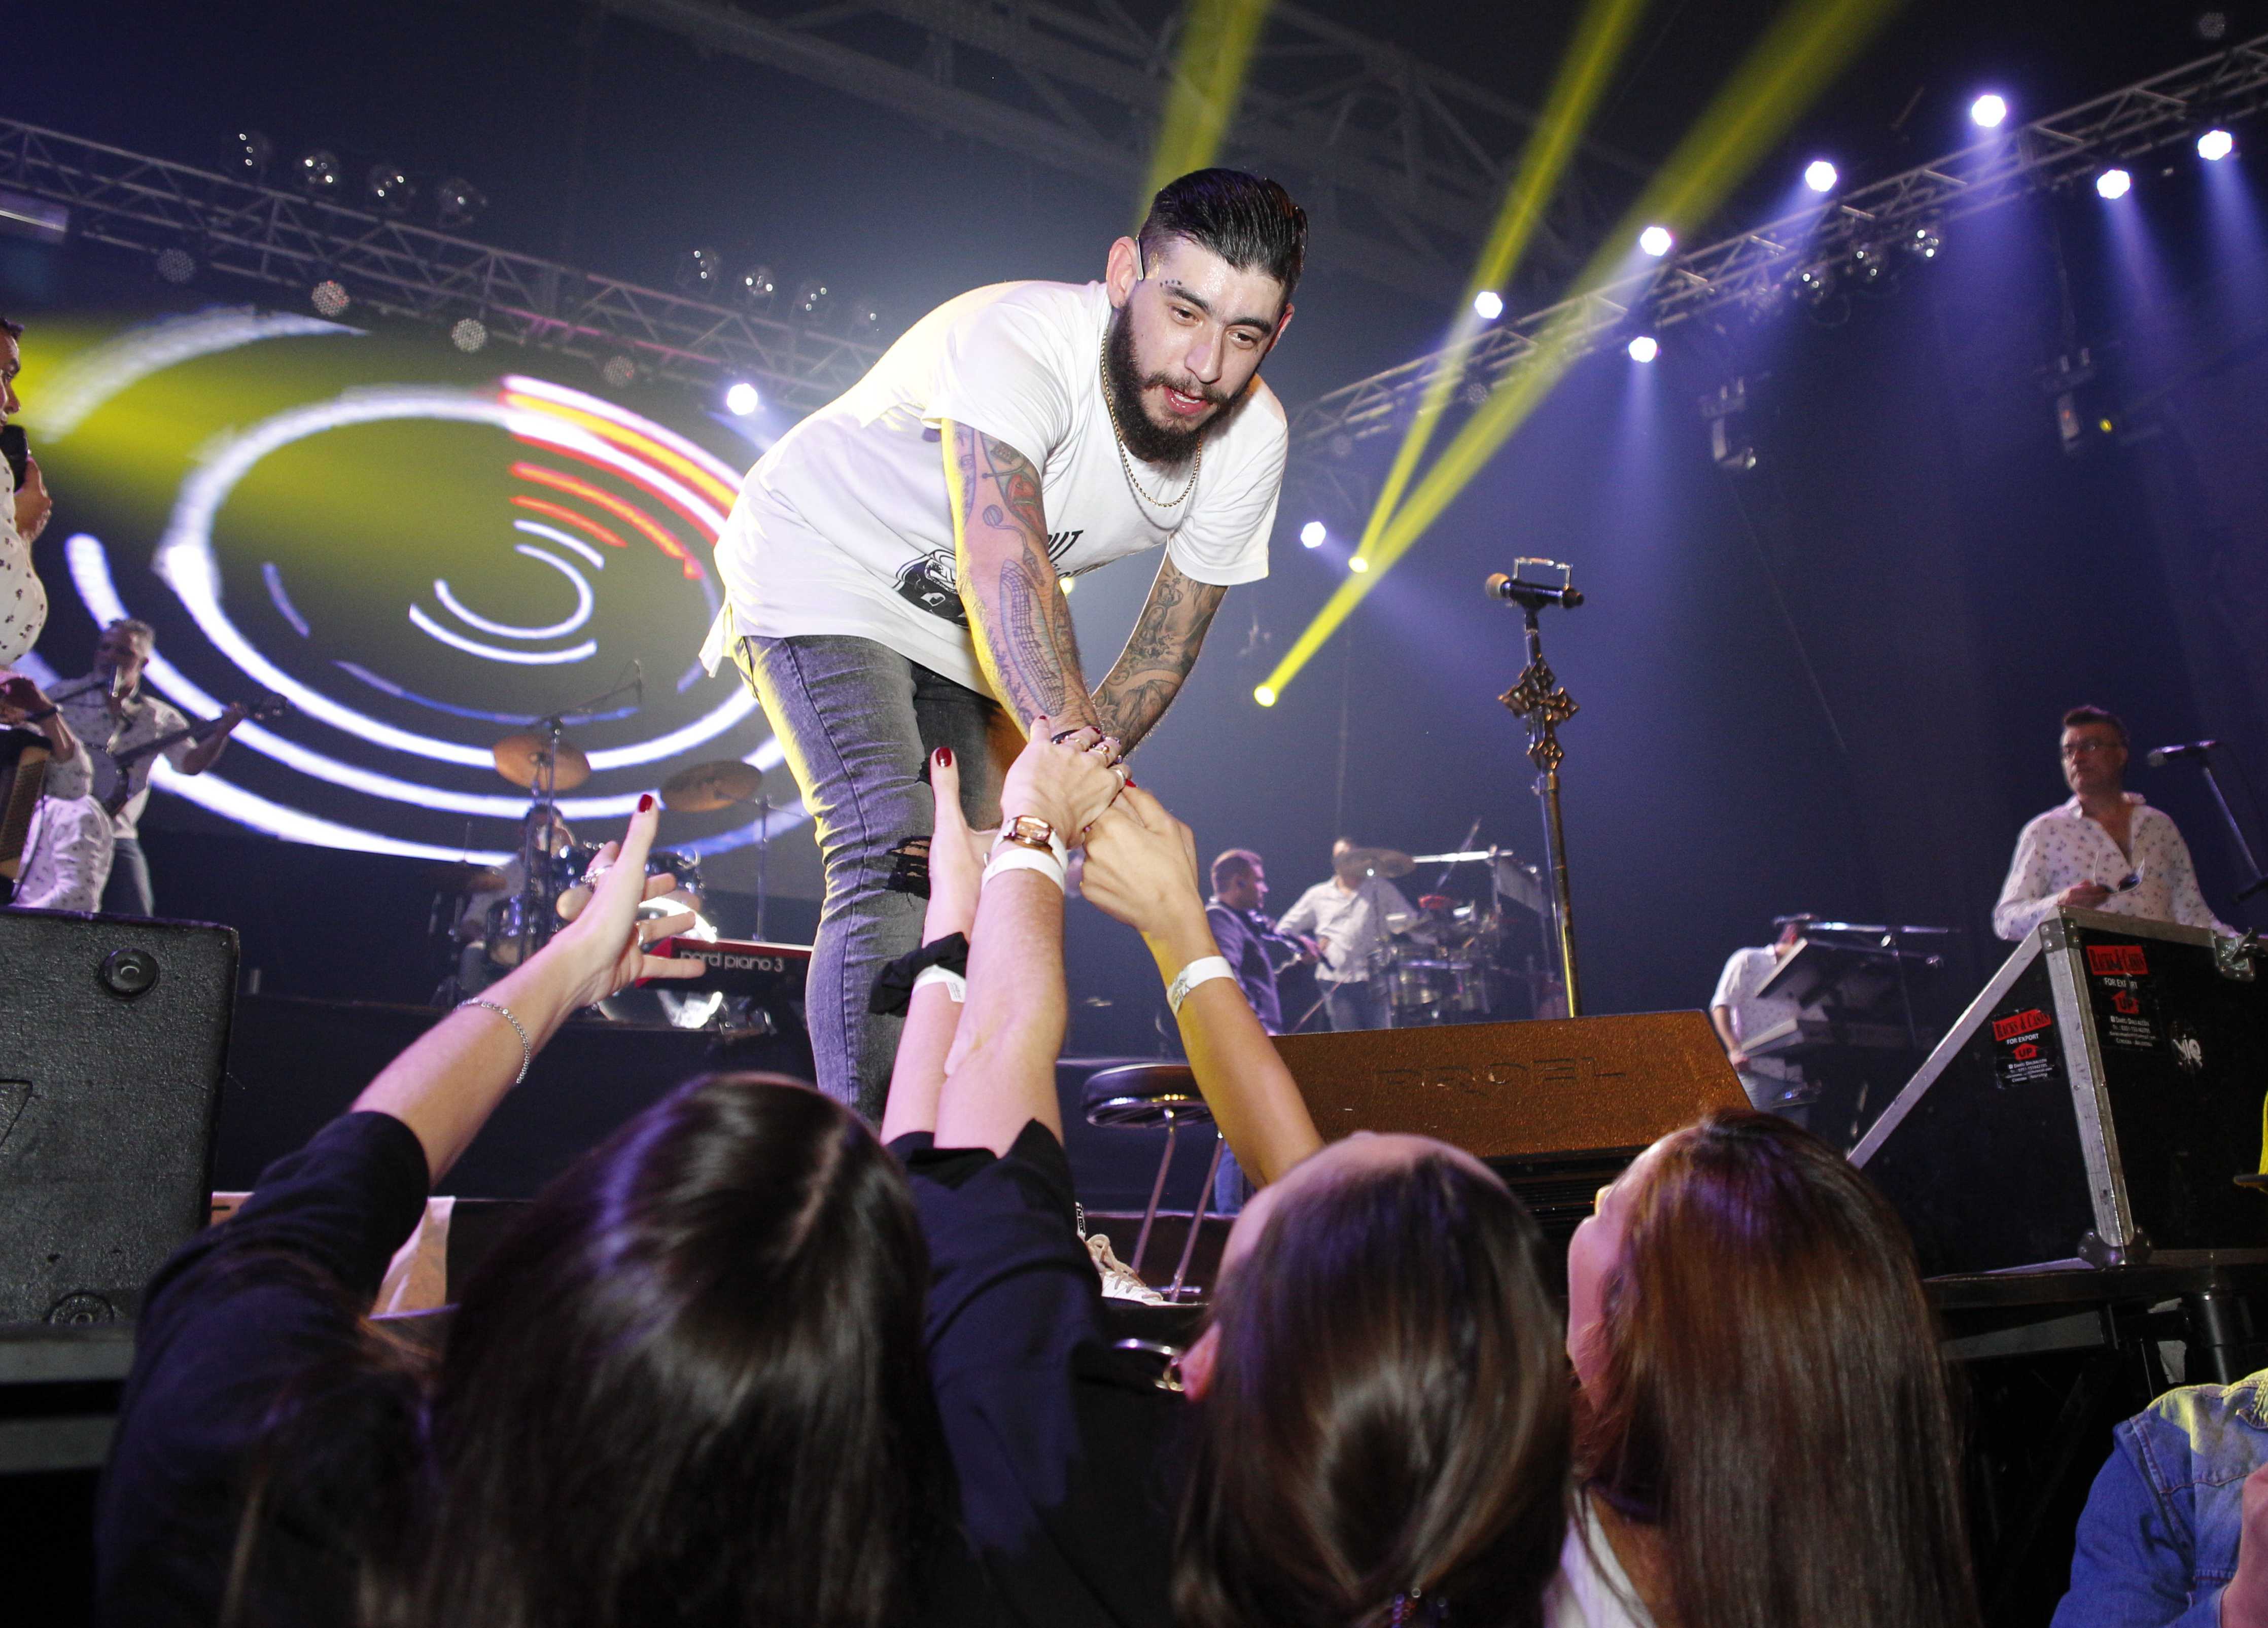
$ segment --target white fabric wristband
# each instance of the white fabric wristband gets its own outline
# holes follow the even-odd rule
[[[1051,854],[1016,843],[1003,843],[992,855],[983,874],[982,881],[986,884],[1002,873],[1016,870],[1031,870],[1046,877],[1060,888],[1066,888],[1067,868],[1064,861]]]
[[[955,1004],[966,1004],[966,977],[943,966],[933,964],[924,968],[917,976],[912,986],[912,992],[917,993],[925,986],[942,985]]]
[[[1234,979],[1234,973],[1226,959],[1218,954],[1197,959],[1182,968],[1168,985],[1167,996],[1170,1008],[1176,1017],[1189,994],[1199,984],[1217,979]]]

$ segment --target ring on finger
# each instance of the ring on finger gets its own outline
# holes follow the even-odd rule
[[[595,863],[585,872],[584,880],[586,885],[595,885],[614,866],[610,863]]]

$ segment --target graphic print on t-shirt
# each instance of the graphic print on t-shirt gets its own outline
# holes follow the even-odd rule
[[[969,624],[967,611],[958,592],[955,564],[952,553],[934,549],[908,563],[898,574],[895,586],[899,595],[917,608],[967,629]],[[1084,533],[1084,527],[1049,534],[1047,550],[1051,563],[1058,563]]]

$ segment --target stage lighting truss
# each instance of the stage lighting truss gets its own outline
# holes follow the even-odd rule
[[[1635,313],[1646,312],[1651,333],[1731,305],[1762,313],[1792,296],[1800,304],[1822,305],[1844,286],[1888,277],[1896,269],[1891,247],[1915,259],[1936,258],[1948,225],[2036,193],[2089,184],[2101,171],[2197,138],[2205,119],[2229,124],[2268,107],[2268,35],[2258,36],[2200,60],[2021,127],[2001,129],[1962,151],[1705,247],[1675,254],[1624,279],[1515,319],[1509,316],[1479,333],[1464,360],[1465,377],[1493,389],[1535,357],[1548,335],[1579,356],[1627,336]],[[1292,485],[1315,507],[1344,496],[1354,499],[1347,513],[1366,514],[1375,488],[1349,457],[1357,442],[1403,431],[1436,372],[1454,362],[1457,353],[1443,350],[1341,387],[1301,408],[1292,423]]]
[[[67,206],[74,238],[142,254],[151,265],[165,248],[178,247],[195,257],[205,288],[227,279],[275,288],[279,304],[298,306],[326,279],[350,291],[354,312],[423,321],[445,333],[475,306],[492,342],[571,355],[598,368],[619,355],[639,375],[716,393],[734,377],[755,380],[769,402],[796,416],[831,401],[865,373],[880,354],[880,343],[764,315],[735,298],[728,306],[692,292],[674,294],[515,254],[352,205],[349,200],[259,184],[249,170],[273,145],[244,134],[243,169],[228,175],[124,151],[15,121],[0,119],[0,187]],[[468,223],[486,204],[477,188],[453,175],[431,192],[443,227]]]

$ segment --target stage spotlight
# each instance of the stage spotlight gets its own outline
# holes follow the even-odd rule
[[[826,309],[830,302],[830,291],[825,284],[816,280],[806,280],[799,286],[794,299],[796,314],[807,320],[817,319]]]
[[[366,176],[366,189],[372,203],[379,213],[389,216],[400,216],[407,213],[414,203],[416,188],[401,169],[389,164],[380,163],[372,166]]]
[[[2216,127],[2202,133],[2198,138],[2196,145],[2200,158],[2208,161],[2219,161],[2230,156],[2234,150],[2234,136],[2227,129]]]
[[[1321,520],[1310,520],[1302,527],[1299,534],[1301,544],[1309,549],[1320,547],[1326,540],[1328,534],[1326,527]]]
[[[1999,94],[1988,92],[1977,98],[1970,107],[1970,118],[1979,128],[1992,129],[1999,127],[2007,119],[2009,110],[2007,101]]]
[[[1366,573],[1370,568],[1370,561],[1362,555],[1357,554],[1350,558],[1348,567],[1350,571],[1358,573]]]
[[[724,276],[722,256],[713,249],[696,247],[680,254],[674,269],[674,279],[679,289],[699,294],[713,293],[720,285]]]
[[[1650,335],[1640,334],[1632,337],[1626,345],[1627,353],[1633,361],[1651,364],[1658,356],[1660,348],[1657,340]]]
[[[1815,307],[1822,304],[1833,292],[1836,280],[1833,269],[1824,265],[1808,267],[1800,272],[1794,280],[1793,292],[1798,298]]]
[[[435,192],[438,223],[444,229],[460,227],[470,224],[486,209],[486,195],[461,176],[452,176],[440,182]]]
[[[852,303],[849,328],[854,336],[871,337],[880,330],[882,319],[879,306],[873,301],[862,299]]]
[[[768,265],[759,264],[747,270],[739,280],[737,287],[740,298],[751,306],[761,309],[770,305],[777,291],[776,275]]]
[[[600,368],[600,378],[608,387],[618,389],[625,388],[634,382],[637,377],[637,365],[629,356],[618,353],[608,357]]]
[[[301,189],[313,197],[329,197],[337,195],[340,181],[339,161],[335,154],[327,150],[311,150],[301,155],[294,167],[295,179]]]
[[[450,339],[457,350],[467,354],[477,353],[487,344],[490,335],[487,326],[477,318],[469,316],[460,319],[450,328]]]
[[[733,382],[726,390],[724,400],[727,410],[735,416],[747,416],[755,412],[761,405],[759,392],[754,385],[744,380]]]
[[[310,292],[311,305],[324,318],[335,318],[342,314],[351,304],[350,297],[341,283],[333,277],[326,277],[314,284]]]
[[[1934,225],[1926,223],[1914,226],[1903,241],[1907,252],[1924,261],[1934,259],[1942,248],[1942,239]]]
[[[275,144],[267,135],[254,130],[244,130],[237,135],[234,144],[232,167],[239,171],[255,184],[264,182],[275,153]]]
[[[155,274],[166,283],[177,285],[187,284],[195,276],[197,267],[196,260],[186,250],[177,246],[166,247],[155,259]]]
[[[2103,171],[2096,177],[2095,187],[2099,195],[2107,200],[2116,200],[2124,196],[2132,190],[2132,175],[2124,168],[2112,167]]]
[[[2195,22],[2195,29],[2199,38],[2209,42],[2217,42],[2225,37],[2228,30],[2228,18],[2226,12],[2217,10],[2208,10],[2199,14]]]
[[[1835,164],[1822,158],[1812,161],[1805,169],[1803,176],[1806,186],[1815,193],[1825,194],[1833,190],[1840,178]]]
[[[1673,235],[1668,228],[1657,225],[1646,226],[1640,233],[1638,241],[1641,251],[1652,257],[1660,258],[1668,254],[1674,244]]]
[[[1474,313],[1484,320],[1495,320],[1502,315],[1505,305],[1499,294],[1491,290],[1483,290],[1475,295],[1472,304]]]
[[[1256,688],[1253,693],[1256,703],[1263,707],[1272,707],[1277,702],[1277,691],[1270,686],[1263,684]]]
[[[1879,283],[1888,268],[1888,257],[1879,247],[1867,243],[1859,243],[1852,249],[1850,270],[1854,281],[1862,287],[1870,287]]]

